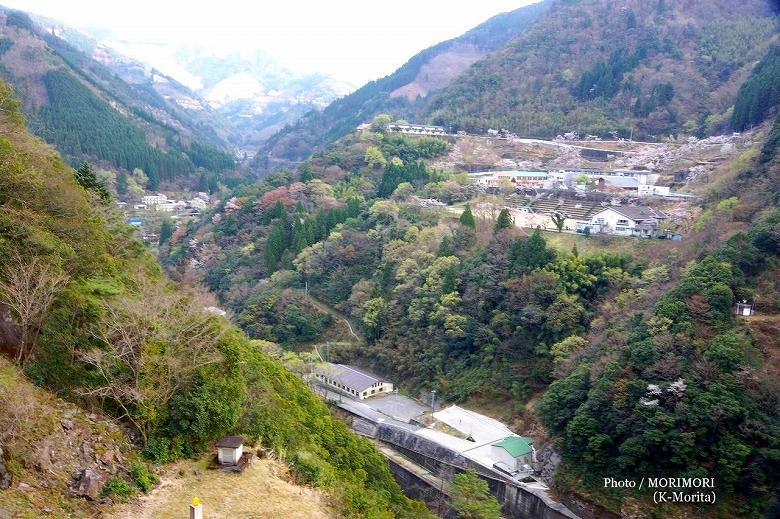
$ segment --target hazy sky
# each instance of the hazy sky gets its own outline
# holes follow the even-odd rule
[[[392,0],[380,2],[361,0],[322,1],[312,0],[274,0],[270,2],[243,0],[198,1],[134,0],[0,0],[0,4],[55,18],[75,28],[93,27],[106,28],[128,39],[153,43],[198,44],[221,50],[260,48],[267,51],[282,64],[298,71],[321,71],[357,85],[390,73],[417,52],[440,41],[456,36],[496,14],[529,4],[535,0],[483,0],[464,2],[448,0]]]

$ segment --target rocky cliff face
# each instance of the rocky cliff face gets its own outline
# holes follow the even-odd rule
[[[138,455],[124,430],[102,415],[88,413],[30,384],[14,365],[0,357],[0,491],[0,517],[14,517],[21,513],[68,515],[92,515],[109,502],[101,502],[101,492],[106,482],[114,476],[128,475],[130,471],[130,459]]]

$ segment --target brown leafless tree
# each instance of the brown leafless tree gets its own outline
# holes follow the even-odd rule
[[[109,399],[123,411],[124,415],[137,429],[145,442],[155,425],[155,418],[179,389],[191,383],[197,371],[209,364],[219,362],[222,358],[218,345],[222,330],[217,318],[204,310],[203,302],[196,296],[181,296],[151,282],[140,285],[139,295],[125,296],[107,305],[105,316],[97,327],[96,335],[105,346],[82,353],[83,360],[94,368],[102,381],[100,385],[82,393],[86,395]]]
[[[14,253],[0,271],[0,302],[6,307],[19,330],[20,336],[15,362],[23,366],[35,351],[38,335],[51,305],[59,291],[68,281],[68,276],[35,256],[27,257]]]

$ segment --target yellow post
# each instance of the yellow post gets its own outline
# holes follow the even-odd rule
[[[202,506],[198,497],[194,497],[190,506],[190,513],[189,515],[190,519],[202,519],[203,515]]]

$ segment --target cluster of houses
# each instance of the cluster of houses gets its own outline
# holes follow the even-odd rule
[[[498,188],[504,186],[523,188],[538,188],[568,190],[573,190],[579,192],[598,191],[619,193],[641,197],[647,197],[654,196],[668,198],[682,198],[690,195],[671,192],[670,187],[656,185],[659,176],[646,171],[618,170],[613,171],[590,169],[579,169],[575,170],[511,170],[489,171],[470,173],[470,178],[480,185],[490,188]]]
[[[665,223],[669,220],[666,214],[649,206],[631,205],[611,205],[606,202],[598,202],[560,198],[534,198],[522,196],[510,196],[505,199],[505,206],[512,217],[516,226],[524,228],[538,228],[551,231],[565,231],[586,234],[604,234],[618,236],[630,236],[648,238],[660,238],[677,239]],[[492,203],[479,203],[472,207],[474,212],[483,216],[490,216],[497,211]]]
[[[134,209],[143,210],[147,209],[162,212],[175,212],[187,210],[201,211],[207,208],[210,198],[207,192],[199,192],[195,197],[189,200],[179,200],[169,199],[165,194],[159,193],[155,195],[147,195],[143,196],[140,203],[134,205]]]

